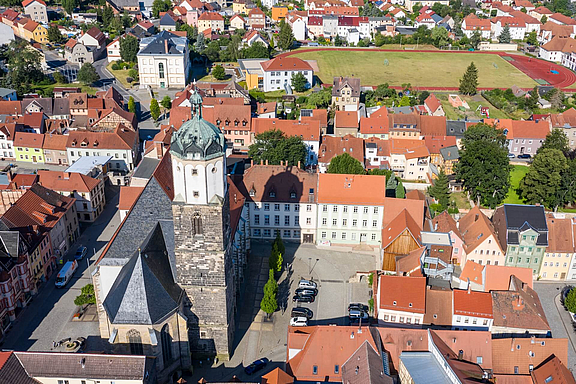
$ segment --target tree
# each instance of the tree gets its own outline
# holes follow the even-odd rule
[[[332,100],[331,91],[332,87],[328,88],[324,88],[318,91],[311,94],[308,98],[308,105],[314,106],[317,108],[326,108],[330,105]]]
[[[532,45],[536,46],[538,45],[537,36],[537,32],[535,31],[531,31],[528,35],[527,39],[527,43]]]
[[[269,258],[269,268],[275,272],[281,272],[283,264],[283,257],[285,249],[284,245],[280,237],[280,232],[278,231],[275,239],[272,245],[271,254]]]
[[[169,10],[171,5],[169,0],[168,1],[164,0],[154,0],[152,6],[152,13],[154,18],[158,18],[160,13],[161,12],[165,12]]]
[[[103,10],[102,11],[102,23],[104,27],[104,28],[108,28],[110,24],[114,18],[114,13],[113,9],[109,6],[105,6]]]
[[[538,106],[539,96],[537,86],[535,86],[531,92],[530,90],[530,95],[525,101],[525,105],[526,109],[531,110],[535,110]]]
[[[62,6],[68,15],[72,15],[74,9],[78,6],[79,2],[78,0],[62,0]]]
[[[134,99],[133,96],[131,96],[129,97],[128,106],[128,111],[132,113],[136,113],[136,104]]]
[[[460,160],[455,166],[457,178],[462,181],[464,187],[470,196],[480,204],[494,208],[504,200],[509,190],[511,166],[509,162],[507,140],[503,132],[493,126],[481,123],[471,127],[464,133],[464,137],[461,143]]]
[[[304,92],[307,88],[308,81],[304,75],[302,73],[298,72],[292,76],[291,83],[293,90],[297,92]]]
[[[545,15],[543,15],[540,21],[541,21],[542,24],[545,24],[547,21],[547,16]]]
[[[8,72],[6,76],[6,85],[10,88],[15,89],[20,96],[31,91],[32,85],[44,79],[44,75],[41,69],[41,57],[38,51],[30,48],[29,43],[24,40],[14,40],[9,43],[6,54],[7,56]]]
[[[247,48],[242,50],[242,57],[247,59],[250,58],[269,58],[270,56],[269,48],[264,45],[263,43],[259,42],[255,42],[251,46]]]
[[[479,29],[476,29],[473,33],[470,39],[470,43],[473,49],[476,50],[478,49],[479,45],[482,40],[481,33]]]
[[[566,157],[570,150],[567,136],[561,129],[556,128],[549,132],[544,141],[539,149],[538,148],[537,154],[546,149],[556,149],[562,152]]]
[[[498,38],[500,44],[501,43],[510,43],[511,39],[511,37],[510,28],[508,24],[506,24]]]
[[[64,38],[59,29],[56,25],[51,25],[47,33],[48,40],[51,42],[58,43],[62,42]]]
[[[437,201],[440,206],[440,212],[447,210],[450,202],[450,198],[449,181],[447,176],[443,168],[439,172],[437,180],[435,180],[433,186],[428,187],[428,193]]]
[[[194,48],[198,53],[202,52],[206,48],[205,43],[205,38],[203,34],[201,33],[199,34],[198,34],[194,47]]]
[[[157,100],[153,98],[151,101],[150,105],[150,109],[151,117],[156,121],[157,121],[161,113],[159,104]]]
[[[78,81],[86,85],[90,85],[99,80],[100,78],[96,70],[92,64],[86,61],[82,66],[78,72],[77,77]]]
[[[420,93],[418,97],[419,103],[419,104],[423,105],[425,101],[430,95],[430,93],[428,91],[424,91]]]
[[[460,85],[459,87],[460,93],[467,95],[473,95],[477,93],[478,79],[478,71],[473,61],[466,70],[464,75],[460,81]]]
[[[164,96],[160,103],[162,107],[166,110],[172,109],[171,108],[172,104],[172,100],[171,100],[170,96],[166,95],[167,96]]]
[[[132,19],[126,10],[124,10],[121,20],[123,28],[129,28],[132,24]]]
[[[562,183],[562,175],[568,168],[568,163],[566,158],[562,152],[557,149],[549,148],[538,152],[528,172],[520,182],[518,189],[519,196],[525,199],[528,204],[540,203],[549,208],[554,206],[556,202],[556,194]]]
[[[335,39],[334,40],[334,45],[337,47],[342,46],[344,43],[342,39],[341,39],[339,35],[336,35]]]
[[[280,130],[275,129],[260,133],[255,136],[255,141],[250,145],[248,154],[257,164],[261,161],[266,161],[270,164],[278,165],[281,161],[285,161],[289,165],[296,166],[299,162],[302,168],[305,165],[307,150],[302,138],[295,136],[288,137]]]
[[[96,302],[93,284],[88,284],[81,288],[81,294],[74,299],[74,304],[78,306],[82,306],[88,304],[96,304]]]
[[[285,246],[280,235],[280,234],[279,230],[276,234],[276,237],[274,241],[276,244],[277,248],[281,255],[284,255],[285,253]]]
[[[133,68],[128,71],[128,76],[135,80],[136,82],[139,78],[139,73],[137,69]]]
[[[139,50],[139,43],[137,38],[131,35],[127,35],[120,39],[120,55],[122,60],[126,62],[137,62],[137,54]]]
[[[280,23],[280,30],[278,36],[278,46],[281,50],[286,51],[291,49],[293,44],[295,40],[290,25],[283,20]]]
[[[346,152],[332,158],[327,169],[327,173],[340,174],[364,174],[366,173],[362,164],[362,163],[350,155]]]
[[[265,291],[260,304],[260,308],[268,315],[268,317],[278,309],[278,305],[276,295],[268,293],[267,295]]]
[[[224,69],[222,66],[218,65],[216,65],[212,70],[212,76],[217,80],[223,80],[226,78],[226,74]]]
[[[410,106],[410,99],[409,97],[405,95],[400,99],[399,106],[400,107]]]
[[[401,180],[398,177],[398,183],[396,187],[395,193],[395,197],[400,199],[404,199],[405,197],[405,189]]]
[[[567,159],[568,164],[568,168],[562,173],[562,179],[561,184],[556,193],[554,205],[555,210],[560,206],[567,204],[572,204],[576,199],[576,159]]]
[[[432,29],[431,38],[433,39],[435,47],[442,47],[447,45],[450,40],[448,35],[448,31],[443,27],[439,27],[437,26]]]
[[[116,15],[110,21],[108,28],[109,31],[114,31],[118,33],[123,33],[124,29],[120,16]]]
[[[274,275],[274,271],[273,269],[269,269],[269,278],[264,287],[264,291],[265,295],[266,293],[270,294],[277,295],[278,289],[278,285],[276,280],[275,279]]]

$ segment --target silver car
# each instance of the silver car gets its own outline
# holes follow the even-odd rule
[[[302,288],[307,289],[305,288],[312,289],[317,289],[317,283],[311,280],[301,279],[299,282],[298,288]]]

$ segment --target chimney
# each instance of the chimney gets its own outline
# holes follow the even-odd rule
[[[255,166],[254,165],[254,161],[252,158],[251,163],[251,167]]]
[[[301,168],[301,161],[298,161],[297,166],[299,168]]]
[[[164,154],[164,146],[162,142],[156,142],[155,144],[157,155],[157,159],[162,159],[162,158]]]
[[[269,163],[268,159],[266,159],[265,164],[265,165],[269,165]]]
[[[535,206],[540,206],[540,203],[535,203]]]
[[[463,354],[464,352],[461,348],[458,353],[458,360],[463,360]]]
[[[469,283],[468,286],[467,293],[470,294],[471,292],[471,286]]]
[[[283,160],[281,160],[280,163],[281,167],[283,164]]]
[[[264,163],[262,158],[260,164],[261,165],[265,164]]]
[[[164,41],[165,45],[164,43],[165,47],[165,52],[168,53],[168,42],[166,38]]]

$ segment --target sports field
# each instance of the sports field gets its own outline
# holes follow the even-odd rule
[[[525,88],[534,87],[536,82],[499,56],[492,54],[438,52],[383,51],[331,50],[311,51],[301,50],[292,55],[307,60],[316,60],[319,72],[315,73],[323,83],[332,83],[333,76],[352,76],[361,78],[362,85],[376,85],[387,83],[392,86],[398,86],[407,83],[417,87],[459,87],[459,80],[472,60],[478,68],[479,76],[479,87],[490,87],[507,88],[515,85]],[[387,59],[389,65],[384,65]]]

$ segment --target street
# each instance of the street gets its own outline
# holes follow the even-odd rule
[[[79,263],[78,269],[69,284],[64,289],[56,289],[54,284],[56,273],[40,288],[39,293],[20,314],[18,318],[3,341],[2,348],[23,351],[47,351],[51,350],[53,342],[69,337],[73,339],[80,337],[86,337],[86,351],[105,351],[106,347],[99,335],[98,321],[71,321],[77,307],[73,302],[75,297],[79,295],[82,287],[91,282],[90,274],[100,253],[112,236],[120,223],[118,209],[118,193],[108,198],[105,209],[97,220],[87,228],[70,251],[66,258],[72,259],[78,246],[83,245],[88,248],[88,256]]]

